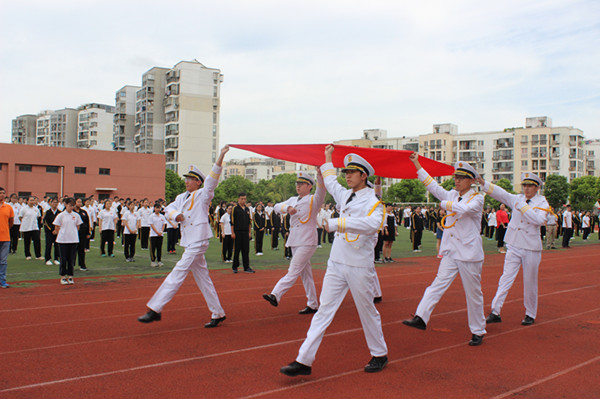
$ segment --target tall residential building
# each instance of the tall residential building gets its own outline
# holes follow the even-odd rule
[[[35,145],[36,139],[36,125],[37,115],[26,114],[28,115],[22,115],[12,120],[12,125],[11,142],[15,144],[24,144]]]
[[[78,111],[71,108],[67,108],[59,110],[53,111],[50,110],[41,112],[38,116],[36,122],[36,138],[35,145],[43,146],[64,147],[76,147],[77,135]]]
[[[154,67],[142,75],[142,88],[136,91],[135,127],[134,146],[136,152],[145,153],[164,154],[164,124],[165,120],[163,100],[165,93],[166,78],[165,74],[170,70],[167,68]]]
[[[121,151],[133,152],[135,149],[134,143],[135,129],[136,99],[136,93],[141,87],[127,85],[116,91],[115,104],[113,142],[114,150]]]
[[[115,110],[114,106],[102,104],[91,103],[85,104],[79,107],[77,137],[77,148],[87,148],[99,150],[113,150],[113,122]]]
[[[223,81],[223,76],[218,69],[208,68],[196,60],[178,62],[166,75],[166,83],[163,101],[165,121],[164,134],[164,152],[166,159],[166,167],[181,175],[187,171],[192,163],[204,171],[208,171],[216,160],[219,148],[220,90],[220,86]]]
[[[595,140],[589,140],[585,141],[585,152],[586,174],[593,176],[600,176],[600,138]]]

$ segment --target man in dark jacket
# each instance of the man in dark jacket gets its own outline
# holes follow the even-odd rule
[[[251,234],[250,225],[251,220],[250,215],[250,211],[246,205],[246,193],[240,193],[238,197],[238,203],[234,208],[232,212],[232,218],[231,222],[232,226],[232,237],[234,240],[234,255],[232,267],[233,273],[237,273],[240,262],[239,257],[241,251],[243,263],[244,272],[249,273],[254,273],[254,271],[249,264],[249,243]]]

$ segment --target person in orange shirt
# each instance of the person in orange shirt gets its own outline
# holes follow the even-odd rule
[[[10,248],[10,230],[13,225],[14,219],[14,210],[9,204],[5,203],[6,192],[4,188],[0,187],[0,288],[10,288],[6,281],[7,260]]]

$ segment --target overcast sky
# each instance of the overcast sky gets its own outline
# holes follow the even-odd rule
[[[497,130],[524,125],[527,116],[550,116],[555,126],[572,126],[582,129],[586,138],[600,138],[600,0],[499,1],[451,0],[392,1],[372,0],[361,2],[324,0],[295,2],[281,1],[101,1],[0,1],[0,142],[10,142],[11,120],[19,115],[95,102],[114,105],[115,92],[125,84],[141,85],[141,75],[153,66],[171,67],[180,61],[196,59],[208,67],[220,69],[225,77],[222,87],[221,143],[324,143],[339,139],[360,137],[364,128],[386,128],[389,137],[410,136],[431,132],[433,123],[457,123],[460,133]]]

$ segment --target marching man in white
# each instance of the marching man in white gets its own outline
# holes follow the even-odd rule
[[[409,157],[417,170],[418,177],[423,183],[428,191],[440,200],[439,208],[447,210],[448,215],[441,221],[445,228],[440,247],[439,253],[442,257],[436,277],[430,286],[426,289],[423,297],[418,306],[413,319],[402,321],[405,325],[424,330],[436,305],[454,280],[457,274],[460,274],[467,301],[468,321],[472,337],[469,342],[469,346],[477,346],[481,344],[485,333],[485,318],[483,308],[483,295],[481,289],[481,275],[484,256],[480,231],[480,226],[484,200],[483,196],[473,190],[471,186],[479,176],[476,170],[468,163],[460,161],[455,163],[455,189],[447,191],[439,185],[421,166],[418,160],[418,154],[413,152]]]
[[[189,172],[184,175],[187,191],[177,196],[175,200],[165,208],[165,217],[181,224],[181,246],[185,248],[183,255],[147,304],[149,311],[144,315],[138,318],[139,322],[148,323],[161,320],[161,313],[163,308],[173,297],[183,283],[187,275],[191,271],[197,284],[203,295],[212,314],[210,322],[205,324],[206,328],[216,327],[226,319],[225,313],[219,301],[217,293],[208,272],[205,254],[209,244],[209,240],[213,235],[209,220],[208,209],[218,182],[224,156],[229,151],[229,146],[224,146],[207,179],[196,166],[192,165]],[[199,188],[204,184],[204,188]]]
[[[490,315],[486,319],[487,323],[497,323],[501,322],[500,312],[509,290],[513,284],[522,264],[523,270],[525,317],[522,321],[521,325],[529,325],[533,324],[537,314],[538,296],[538,271],[543,247],[539,229],[547,221],[547,214],[552,212],[549,205],[544,196],[538,194],[542,181],[537,175],[529,172],[521,174],[523,194],[510,194],[500,187],[485,181],[480,177],[478,180],[486,194],[512,208],[512,217],[509,223],[504,241],[508,244],[505,258],[503,272],[498,284],[498,288],[492,303]]]
[[[311,190],[315,183],[313,178],[305,172],[299,172],[296,182],[296,189],[298,196],[292,197],[286,201],[276,204],[272,209],[283,216],[290,213],[290,234],[284,246],[291,248],[293,256],[287,274],[280,279],[270,294],[263,294],[263,298],[276,307],[283,296],[294,284],[300,275],[308,298],[306,307],[298,313],[303,314],[312,314],[317,312],[318,306],[318,299],[313,277],[310,260],[317,247],[317,217],[324,200],[326,192],[321,174],[319,170],[317,188],[314,195],[310,195]]]
[[[313,362],[326,330],[350,288],[372,358],[364,368],[366,372],[379,372],[388,364],[387,347],[383,335],[380,315],[373,302],[374,258],[373,236],[383,226],[384,206],[376,197],[373,190],[366,186],[367,176],[375,174],[372,166],[363,158],[355,154],[346,155],[343,169],[349,189],[345,189],[338,182],[332,160],[334,146],[328,145],[325,150],[326,162],[321,168],[326,188],[340,206],[340,217],[326,220],[324,227],[326,231],[335,233],[320,298],[320,308],[313,317],[305,340],[300,349],[296,360],[290,364],[281,368],[281,372],[289,376],[310,375]]]

